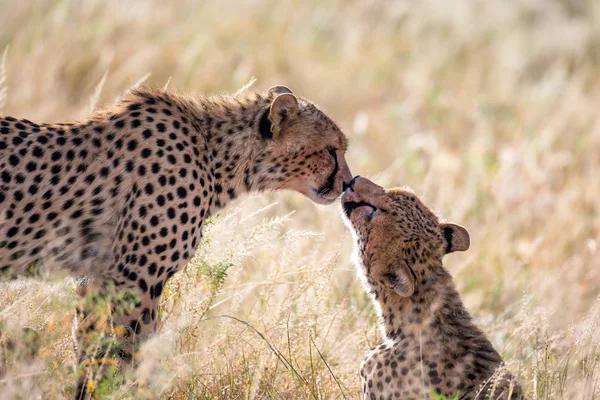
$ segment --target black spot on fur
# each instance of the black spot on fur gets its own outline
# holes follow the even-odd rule
[[[270,111],[270,107],[268,107],[263,113],[260,120],[259,125],[259,132],[261,135],[263,139],[272,139],[273,137],[271,130],[272,125],[270,120],[269,117]]]

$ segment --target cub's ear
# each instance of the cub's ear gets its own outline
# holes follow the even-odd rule
[[[442,223],[441,227],[446,243],[445,253],[448,254],[457,251],[465,251],[469,249],[470,245],[470,239],[469,234],[465,228],[459,225],[451,223]]]
[[[299,106],[297,98],[290,92],[281,94],[276,97],[271,104],[268,118],[269,118],[271,125],[271,131],[273,138],[278,138],[285,127],[297,117],[299,110]]]
[[[382,283],[389,289],[403,297],[409,297],[413,295],[418,280],[414,271],[405,261],[401,261],[398,265],[391,266],[388,271],[381,276]]]
[[[291,90],[285,86],[273,86],[275,87],[271,87],[268,91],[269,96],[274,97],[278,95],[285,94],[293,94]]]

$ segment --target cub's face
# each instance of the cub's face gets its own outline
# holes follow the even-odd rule
[[[295,96],[285,87],[275,87],[270,90],[270,94],[274,99],[262,120],[260,130],[267,143],[267,151],[272,161],[268,167],[277,173],[277,180],[271,185],[270,189],[287,189],[300,192],[318,204],[330,204],[340,196],[346,183],[353,179],[345,158],[347,139],[335,123],[314,105],[306,100]]]
[[[397,188],[386,189],[363,177],[355,177],[342,195],[342,207],[347,224],[354,233],[359,260],[368,281],[371,285],[381,285],[406,297],[414,293],[418,272],[432,261],[439,261],[445,254],[455,251],[463,251],[469,248],[469,236],[466,230],[458,225],[447,223],[440,223],[436,215],[409,190]]]

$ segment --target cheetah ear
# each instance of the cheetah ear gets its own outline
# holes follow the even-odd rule
[[[440,225],[446,242],[445,254],[451,253],[457,251],[465,251],[469,249],[470,245],[470,239],[468,231],[463,227],[459,225],[451,223],[443,223]]]
[[[286,94],[293,94],[291,90],[285,86],[273,86],[275,87],[271,87],[268,91],[269,97],[276,97],[277,95]]]
[[[268,118],[269,118],[271,125],[270,130],[273,138],[278,138],[285,127],[297,117],[299,109],[298,99],[292,93],[284,93],[278,95],[271,104]]]
[[[417,281],[416,273],[414,271],[403,259],[398,266],[392,266],[389,271],[382,276],[382,281],[385,286],[399,295],[403,297],[409,297],[413,295]]]

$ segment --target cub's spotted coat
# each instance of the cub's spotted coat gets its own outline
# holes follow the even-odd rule
[[[356,259],[363,284],[374,300],[380,319],[384,343],[372,350],[364,360],[361,369],[364,399],[394,399],[413,400],[430,398],[432,391],[450,398],[458,392],[461,399],[522,399],[520,389],[509,373],[495,373],[502,363],[502,359],[485,336],[473,322],[456,291],[451,277],[442,264],[442,257],[449,252],[468,250],[470,237],[465,229],[455,224],[443,223],[410,191],[399,189],[386,190],[364,178],[358,177],[352,180],[342,197],[342,203],[347,222],[356,239]]]
[[[188,262],[200,240],[203,221],[241,193],[256,191],[288,189],[302,193],[317,203],[330,204],[341,194],[343,185],[352,178],[345,161],[346,138],[334,122],[309,101],[295,96],[286,87],[275,87],[264,93],[246,93],[236,96],[205,97],[182,95],[159,90],[133,90],[116,105],[80,123],[37,124],[25,119],[0,118],[0,275],[6,279],[23,274],[33,263],[44,271],[63,269],[76,276],[84,275],[92,278],[91,288],[101,292],[110,286],[119,292],[134,294],[136,310],[114,315],[115,324],[127,327],[137,337],[144,336],[157,328],[157,306],[167,280]]]

